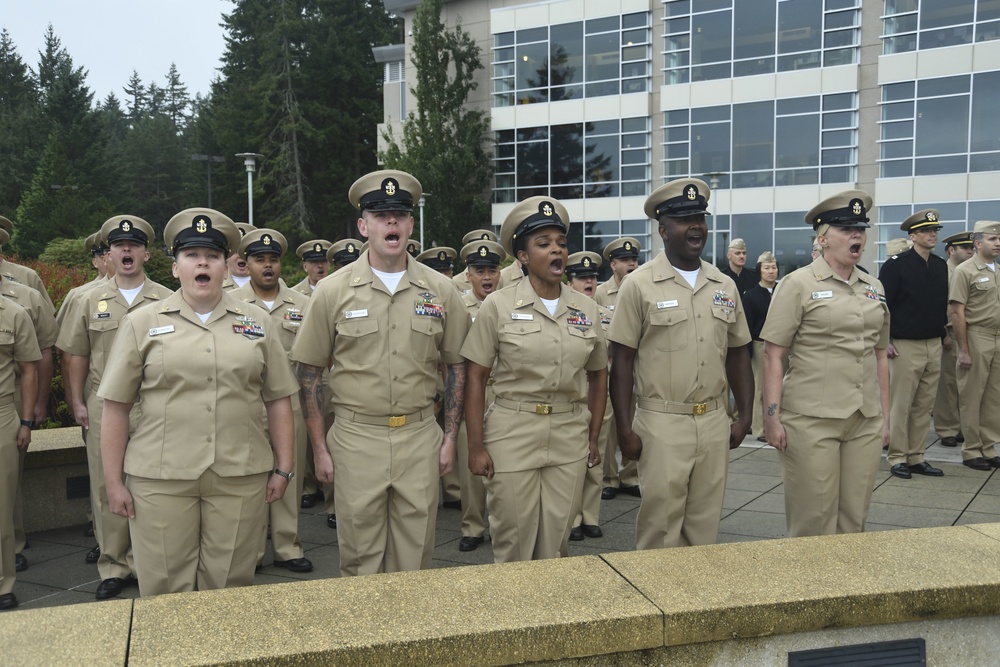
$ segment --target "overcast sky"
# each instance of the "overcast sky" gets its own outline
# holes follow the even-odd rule
[[[88,70],[87,83],[98,102],[112,92],[123,102],[125,95],[123,90],[133,70],[137,71],[144,84],[154,81],[163,86],[171,63],[175,63],[192,99],[196,93],[208,93],[224,49],[224,32],[220,26],[222,14],[230,11],[234,4],[228,0],[172,0],[165,2],[154,0],[0,0],[0,26],[9,32],[23,60],[37,72],[38,54],[44,47],[44,35],[49,23],[76,66]]]

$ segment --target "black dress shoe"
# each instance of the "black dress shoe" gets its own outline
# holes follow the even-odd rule
[[[94,537],[95,534],[94,529],[93,523],[92,523],[85,529],[84,533],[84,537]]]
[[[336,514],[329,514],[327,517],[327,526],[332,529],[337,529],[337,523]]]
[[[12,593],[7,593],[9,594],[0,595],[0,610],[7,610],[15,608],[19,605],[16,596]]]
[[[955,447],[959,445],[957,438],[953,436],[942,437],[940,444],[945,447]]]
[[[93,564],[97,563],[100,558],[101,552],[100,547],[95,545],[85,556],[85,562],[88,564]]]
[[[904,463],[899,463],[891,466],[890,471],[892,475],[904,479],[911,479],[912,476],[908,465]]]
[[[965,441],[964,435],[960,432],[956,437],[957,442],[960,443],[964,443]]]
[[[283,568],[293,572],[297,572],[301,573],[313,571],[313,565],[310,560],[304,557],[286,560],[274,560],[272,564],[276,567]]]
[[[604,500],[608,500],[616,498],[618,489],[614,487],[603,487],[601,494],[601,498]]]
[[[991,471],[993,466],[982,457],[971,458],[962,462],[965,466],[976,470],[985,471]]]
[[[569,541],[584,541],[584,535],[581,527],[578,526],[571,529],[569,536]]]
[[[921,462],[917,464],[910,464],[908,467],[910,472],[923,475],[939,477],[944,475],[943,470],[933,467],[926,462]]]
[[[620,486],[618,490],[619,493],[623,493],[637,498],[641,498],[641,493],[640,489],[638,485],[632,485],[628,486]]]
[[[590,538],[599,538],[603,537],[603,532],[599,526],[595,525],[581,524],[580,528],[584,536]]]
[[[23,554],[17,553],[19,554],[15,554],[15,572],[21,572],[27,570],[29,566],[28,562],[26,558]]]
[[[994,468],[1000,468],[1000,456],[995,456],[990,458],[984,459],[988,464]]]
[[[459,551],[466,552],[475,550],[485,541],[483,536],[474,537],[476,536],[463,536],[459,542]]]
[[[301,496],[300,507],[303,508],[311,508],[315,506],[317,502],[317,498],[315,494],[305,494]]]
[[[450,509],[457,510],[461,510],[461,500],[452,500],[450,501],[445,501],[442,503],[443,507]]]
[[[114,577],[103,580],[98,587],[95,595],[97,599],[107,599],[118,596],[124,589],[136,583],[135,577],[130,576],[127,578],[120,578]]]

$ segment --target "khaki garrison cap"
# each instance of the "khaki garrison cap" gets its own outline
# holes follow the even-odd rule
[[[501,227],[500,237],[502,245],[509,255],[516,255],[517,251],[524,248],[524,240],[531,232],[548,227],[556,227],[561,229],[564,233],[568,232],[570,221],[568,212],[563,204],[554,198],[541,196],[533,196],[519,203],[508,213]]]
[[[805,222],[815,228],[823,224],[846,228],[870,228],[867,213],[872,206],[872,198],[868,193],[861,190],[847,190],[824,200],[810,210],[804,218]]]
[[[208,247],[223,251],[227,256],[238,250],[241,240],[241,235],[236,223],[222,213],[213,209],[203,208],[191,208],[180,212],[171,218],[164,230],[165,245],[176,255],[177,251],[189,247]]]
[[[594,252],[586,251],[571,254],[568,258],[565,273],[569,279],[589,277],[597,275],[602,262],[601,256]]]
[[[758,266],[765,263],[777,263],[777,259],[771,251],[766,251],[758,256],[757,261]]]
[[[328,251],[332,245],[330,242],[323,239],[314,239],[303,243],[296,249],[296,255],[304,261],[326,260]]]
[[[632,237],[622,237],[613,241],[606,245],[603,251],[603,260],[610,261],[614,259],[637,258],[641,249],[639,241]]]
[[[742,250],[746,251],[747,247],[745,241],[741,238],[734,238],[729,242],[727,249],[731,250],[733,249],[738,250]]]
[[[240,243],[238,252],[241,257],[246,258],[258,254],[271,253],[276,254],[280,257],[284,255],[287,249],[287,240],[280,232],[267,228],[259,228],[247,233]]]
[[[1000,234],[1000,222],[994,221],[980,220],[975,223],[974,229],[974,233],[981,233],[993,235]]]
[[[380,170],[368,174],[356,180],[349,190],[349,199],[352,205],[360,211],[402,211],[411,212],[415,203],[419,201],[422,194],[421,183],[415,178],[406,172],[394,170]]]
[[[362,245],[360,241],[350,238],[343,239],[331,245],[326,254],[327,259],[332,263],[338,265],[344,265],[349,264],[355,261],[359,258],[362,251]]]
[[[964,231],[953,235],[952,235],[944,239],[945,246],[966,245],[971,245],[972,241],[971,237],[972,233],[971,231]]]
[[[450,247],[433,247],[424,251],[415,257],[416,260],[437,271],[452,269],[454,260],[457,256],[457,251]]]
[[[708,204],[711,194],[709,186],[702,180],[694,178],[683,178],[674,180],[662,185],[652,192],[646,200],[644,207],[644,211],[649,218],[656,220],[665,215],[669,217],[678,218],[707,214]]]
[[[155,238],[155,232],[148,222],[135,216],[119,215],[108,219],[102,226],[99,232],[100,237],[104,244],[109,245],[119,241],[133,241],[147,246]]]
[[[487,240],[497,242],[498,240],[496,233],[491,230],[485,229],[478,229],[469,232],[464,235],[462,239],[463,246],[477,240]]]
[[[422,244],[418,241],[414,239],[408,239],[406,246],[406,250],[408,254],[415,258],[421,253],[422,249]]]
[[[939,221],[939,211],[932,209],[924,209],[910,216],[900,225],[900,229],[911,233],[921,231],[934,231],[939,230],[943,227]]]
[[[909,239],[903,238],[896,238],[888,241],[885,247],[887,256],[894,256],[902,253],[908,250],[912,247],[912,243]]]
[[[507,253],[500,244],[495,241],[486,239],[472,241],[463,246],[461,250],[461,254],[467,266],[490,266],[497,267],[507,257]]]

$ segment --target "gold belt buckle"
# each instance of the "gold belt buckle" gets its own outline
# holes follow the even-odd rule
[[[404,426],[406,423],[406,415],[402,416],[391,416],[389,419],[389,427],[393,428],[398,427]]]
[[[492,376],[490,376],[487,381],[487,385],[493,385],[495,382],[495,378]]]
[[[536,404],[535,411],[536,414],[547,415],[551,414],[552,410],[552,406],[547,404]]]
[[[704,415],[707,411],[707,403],[696,403],[693,408],[692,414],[696,416],[700,415]]]

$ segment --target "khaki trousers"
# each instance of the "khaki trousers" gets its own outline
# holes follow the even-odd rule
[[[935,338],[922,340],[895,339],[894,345],[899,355],[890,361],[890,444],[887,458],[890,466],[901,463],[913,465],[924,461],[925,444],[930,429],[931,411],[936,396],[941,367],[941,339]]]
[[[604,424],[609,426],[608,433],[602,451],[603,473],[602,487],[618,488],[624,486],[634,486],[639,484],[636,461],[624,458],[619,451],[615,418],[613,412],[606,412]],[[635,407],[633,403],[632,414],[635,415]],[[611,406],[610,396],[606,405]]]
[[[16,442],[19,423],[12,396],[0,397],[0,595],[11,593],[16,579],[15,560],[14,511],[17,487],[18,453]]]
[[[281,499],[267,506],[269,519],[262,527],[261,539],[257,562],[261,563],[266,546],[267,528],[268,522],[271,530],[271,539],[275,559],[285,561],[304,557],[304,552],[298,531],[300,501],[304,479],[303,471],[307,444],[307,433],[299,402],[299,398],[296,394],[291,396],[293,408],[294,433],[293,468],[295,475]]]
[[[338,415],[326,439],[336,467],[335,495],[338,512],[338,541],[342,576],[425,569],[430,567],[433,553],[439,484],[439,452],[444,435],[429,410],[426,418],[395,428],[362,424]]]
[[[585,459],[569,463],[514,472],[496,473],[492,479],[486,479],[487,501],[491,522],[491,535],[495,562],[499,563],[557,558],[565,552],[573,516],[572,511],[582,492],[586,464]]]
[[[972,364],[970,370],[956,369],[959,392],[959,407],[962,419],[962,431],[965,438],[962,449],[963,461],[979,457],[991,458],[997,455],[995,444],[1000,441],[1000,340],[992,330],[984,330],[969,326],[967,336]]]
[[[90,478],[90,492],[95,536],[101,552],[97,565],[100,579],[117,578],[128,578],[135,570],[130,534],[129,520],[112,512],[109,505],[105,481],[100,441],[103,401],[93,391],[87,401],[90,424],[87,436],[88,469]],[[137,416],[139,408],[135,405],[130,415],[130,423],[132,430],[138,422]]]
[[[643,448],[638,463],[638,474],[642,497],[636,521],[637,550],[711,544],[716,542],[722,512],[729,458],[730,421],[725,410],[720,408],[699,416],[670,414],[637,408],[632,428],[642,440]]]
[[[23,470],[27,451],[18,450],[17,476],[16,485],[16,491],[13,520],[14,520],[14,527],[15,553],[21,554],[27,543],[26,534],[24,529],[22,492]]]
[[[265,520],[265,490],[269,474],[265,472],[241,477],[221,477],[208,469],[197,480],[160,480],[128,476],[126,483],[133,497],[136,518],[129,521],[141,596],[252,585],[262,524]]]
[[[883,420],[881,416],[866,418],[858,410],[846,419],[817,418],[791,412],[786,409],[781,412],[781,422],[785,429],[787,446],[782,455],[787,530],[790,537],[863,532],[881,454]]]
[[[463,537],[482,537],[485,531],[486,491],[483,476],[473,475],[469,468],[468,436],[464,419],[460,425],[457,441],[457,462],[456,466],[459,474],[462,511],[461,533]]]
[[[958,345],[955,341],[950,350],[945,350],[942,346],[941,365],[941,371],[933,411],[933,418],[936,434],[940,437],[956,437],[961,430],[957,377],[957,355]]]
[[[601,496],[603,481],[603,469],[600,465],[588,469],[584,461],[585,473],[580,505],[574,508],[574,520],[571,526],[576,527],[584,524],[589,525],[599,525]],[[605,444],[614,428],[613,411],[610,400],[608,400],[598,440],[598,446],[603,458],[607,453],[607,448]]]

